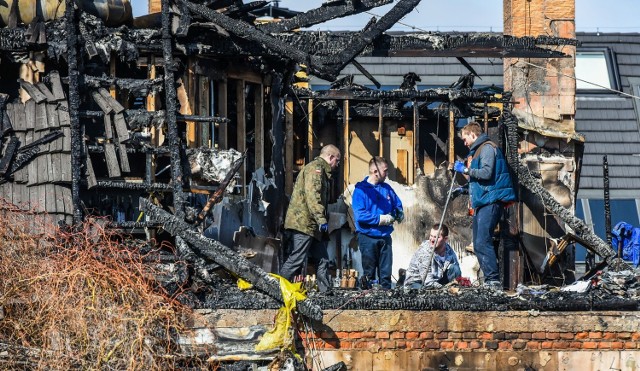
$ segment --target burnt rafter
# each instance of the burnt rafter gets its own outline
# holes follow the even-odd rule
[[[156,206],[144,198],[140,198],[140,207],[151,220],[162,223],[165,230],[170,233],[181,238],[189,244],[195,253],[215,262],[231,272],[250,282],[258,289],[264,292],[282,303],[282,294],[277,280],[270,276],[261,268],[243,257],[239,254],[215,240],[207,238],[194,229],[187,223]],[[298,303],[299,312],[315,320],[322,320],[322,313],[321,309],[308,299]]]
[[[414,9],[422,0],[400,0],[391,10],[381,17],[379,21],[367,26],[363,32],[352,35],[354,39],[348,47],[342,50],[336,56],[328,56],[325,60],[327,64],[333,65],[336,76],[349,63],[357,56],[378,37],[397,23],[401,19]]]
[[[236,37],[260,43],[270,50],[299,63],[306,64],[310,72],[320,77],[333,80],[337,74],[331,69],[324,65],[318,57],[305,53],[294,47],[285,45],[278,40],[258,30],[254,27],[242,21],[231,18],[225,15],[212,10],[204,6],[184,0],[180,0],[190,11],[199,15],[212,22],[214,22]]]
[[[361,1],[347,1],[343,3],[326,3],[319,7],[297,15],[294,17],[277,22],[266,23],[256,26],[259,29],[266,33],[276,33],[289,31],[298,28],[309,27],[326,21],[351,15],[359,13],[381,6],[386,5],[393,2],[393,0],[363,0]]]

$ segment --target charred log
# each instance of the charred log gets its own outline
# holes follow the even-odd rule
[[[312,26],[329,20],[343,17],[363,12],[379,6],[386,5],[392,2],[392,0],[364,0],[360,1],[349,1],[339,4],[324,4],[320,7],[279,22],[267,23],[256,27],[266,33],[276,33],[289,31],[298,28],[302,28]]]
[[[276,280],[270,276],[259,267],[242,257],[217,241],[205,237],[191,228],[188,224],[155,206],[145,199],[141,198],[140,202],[141,208],[151,220],[163,223],[164,229],[175,236],[179,236],[189,243],[195,252],[219,264],[226,269],[249,281],[258,289],[279,301],[282,301],[282,294]],[[322,317],[322,312],[317,306],[306,299],[299,303],[300,313],[319,321]]]
[[[310,72],[318,76],[329,80],[333,80],[337,74],[334,70],[329,69],[316,57],[303,52],[296,48],[288,46],[273,38],[257,30],[244,22],[236,20],[200,5],[184,0],[180,0],[193,12],[202,16],[208,20],[216,23],[232,34],[243,39],[261,43],[267,48],[283,57],[292,59],[299,63],[306,64]]]
[[[344,49],[337,55],[333,57],[327,57],[326,62],[332,66],[335,76],[349,63],[379,36],[398,22],[403,17],[415,8],[419,4],[421,0],[400,0],[395,6],[376,23],[361,33],[356,35],[354,40],[351,41],[350,46]]]

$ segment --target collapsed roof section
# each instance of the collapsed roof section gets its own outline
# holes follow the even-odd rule
[[[175,36],[175,49],[187,55],[201,55],[225,57],[254,57],[279,58],[307,65],[310,73],[328,80],[334,80],[343,68],[359,55],[416,56],[441,55],[462,57],[469,56],[545,58],[566,57],[562,52],[542,47],[551,46],[576,45],[576,40],[551,37],[529,37],[519,38],[494,34],[457,34],[423,33],[396,35],[386,32],[399,20],[414,9],[419,4],[420,0],[401,0],[379,20],[373,19],[361,32],[290,32],[293,28],[310,26],[332,19],[360,13],[381,5],[389,4],[390,0],[373,0],[354,3],[332,2],[300,14],[293,18],[280,22],[264,24],[253,24],[246,21],[253,7],[223,11],[215,6],[224,2],[201,2],[178,0],[172,7],[172,31]],[[90,58],[98,54],[105,60],[110,52],[115,52],[124,60],[134,61],[140,50],[161,51],[161,33],[152,27],[159,27],[159,17],[152,15],[150,20],[135,23],[149,28],[134,28],[123,25],[117,28],[107,27],[96,17],[83,11],[79,24],[80,37]],[[34,29],[34,24],[0,29],[0,50],[7,52],[46,50],[50,58],[65,58],[66,42],[61,20],[56,20],[41,29],[40,37],[24,37]]]

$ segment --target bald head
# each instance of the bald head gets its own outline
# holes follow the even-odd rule
[[[341,153],[339,149],[334,145],[330,144],[323,146],[320,153],[320,157],[322,158],[330,164],[332,170],[335,170],[338,166],[340,162],[341,158]]]

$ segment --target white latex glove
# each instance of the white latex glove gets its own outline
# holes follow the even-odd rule
[[[393,224],[394,220],[393,216],[392,216],[388,214],[383,214],[385,215],[381,215],[380,218],[379,225],[381,226],[385,226]]]

